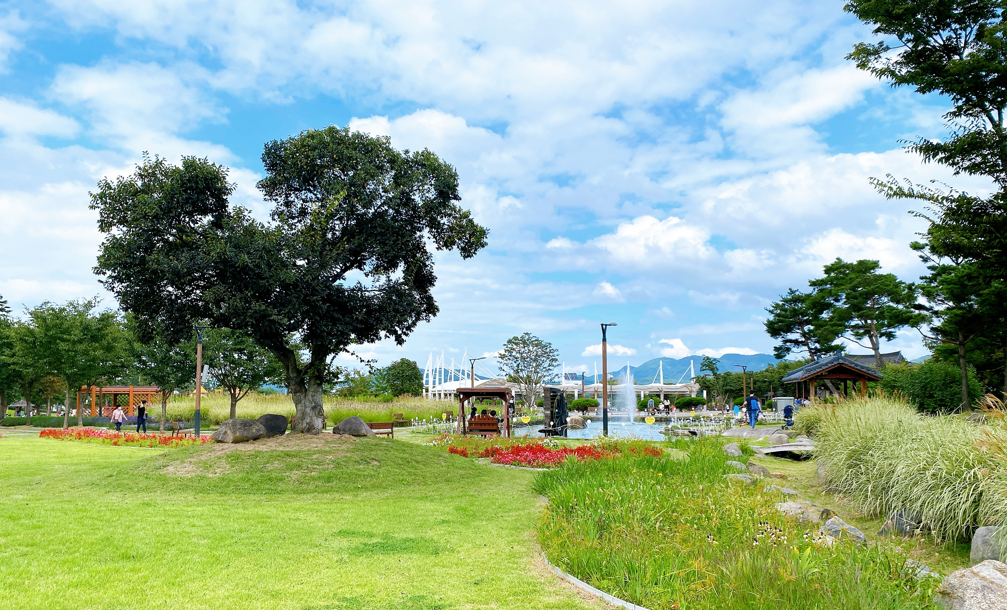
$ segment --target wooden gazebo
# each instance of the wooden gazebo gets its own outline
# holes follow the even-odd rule
[[[134,415],[135,407],[145,400],[151,405],[161,398],[161,389],[156,386],[109,386],[101,387],[91,386],[90,391],[90,413],[91,417],[101,416],[110,417],[116,406],[122,406],[126,411],[128,416]],[[81,395],[87,396],[89,388],[84,386],[77,393],[76,401],[78,412],[81,407]],[[110,405],[102,405],[100,415],[98,411],[98,405],[107,397],[111,397]]]
[[[465,404],[467,399],[490,398],[501,399],[503,403],[502,412],[503,429],[500,436],[507,437],[511,436],[509,405],[513,400],[513,393],[511,389],[506,387],[479,387],[475,388],[458,388],[455,392],[459,399],[459,405],[457,429],[458,434],[468,434]]]
[[[848,384],[852,381],[854,392],[858,381],[860,386],[860,393],[861,397],[866,397],[866,385],[868,381],[878,381],[883,378],[876,370],[840,355],[835,355],[815,361],[792,371],[782,379],[783,384],[796,384],[795,397],[815,399],[816,395],[816,383],[825,380],[834,380],[842,382],[843,394],[848,397],[849,393]]]

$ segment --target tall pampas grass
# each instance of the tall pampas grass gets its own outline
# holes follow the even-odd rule
[[[829,486],[855,501],[870,516],[886,516],[896,510],[902,510],[922,520],[938,542],[950,542],[969,537],[976,528],[985,525],[1003,525],[1007,520],[1007,427],[1003,417],[986,415],[986,424],[980,425],[959,416],[922,417],[900,398],[876,396],[816,408],[816,456],[822,466]],[[1001,547],[1007,552],[1007,535],[998,537]]]

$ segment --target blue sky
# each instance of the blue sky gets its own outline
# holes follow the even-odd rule
[[[233,201],[268,217],[256,188],[263,142],[332,124],[388,136],[398,148],[429,148],[459,169],[464,204],[490,231],[489,247],[472,261],[438,255],[440,317],[420,327],[402,348],[390,343],[354,347],[382,364],[403,356],[425,363],[430,353],[491,355],[511,336],[527,330],[555,344],[568,367],[594,370],[601,321],[619,322],[609,339],[620,365],[661,356],[769,352],[774,344],[761,327],[768,304],[789,287],[802,287],[835,257],[880,259],[884,269],[912,281],[923,269],[907,245],[923,227],[904,202],[888,202],[872,191],[867,178],[889,174],[921,181],[937,178],[964,188],[981,188],[902,152],[898,139],[941,136],[944,102],[889,89],[843,60],[855,42],[869,38],[869,30],[842,12],[842,1],[567,2],[393,1],[354,2],[57,0],[0,4],[0,292],[18,312],[37,303],[98,295],[114,306],[91,272],[100,239],[87,195],[101,177],[129,173],[144,150],[176,160],[183,154],[197,154],[229,166],[238,189]],[[913,358],[925,352],[916,330],[905,330],[892,345]]]

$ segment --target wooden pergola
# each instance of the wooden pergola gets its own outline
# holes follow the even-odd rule
[[[101,387],[91,386],[90,391],[90,417],[98,417],[98,405],[106,397],[111,397],[110,405],[102,405],[100,417],[109,417],[117,406],[123,407],[129,416],[133,416],[135,407],[145,400],[151,405],[162,396],[161,389],[157,386],[129,386],[109,386]],[[81,407],[81,395],[87,396],[89,390],[85,385],[77,393],[76,401],[78,412]]]
[[[795,398],[816,398],[816,382],[827,380],[836,380],[842,382],[843,394],[849,397],[849,385],[852,381],[854,392],[858,381],[860,386],[860,395],[866,398],[866,386],[868,381],[878,381],[883,378],[876,370],[839,355],[835,355],[815,361],[792,371],[782,379],[783,384],[796,384]]]
[[[455,391],[459,399],[459,407],[457,429],[457,434],[467,434],[467,423],[465,411],[465,403],[467,399],[490,398],[497,398],[503,401],[503,428],[502,437],[511,437],[509,406],[513,399],[513,393],[511,389],[506,387],[479,387],[477,388],[459,388]]]

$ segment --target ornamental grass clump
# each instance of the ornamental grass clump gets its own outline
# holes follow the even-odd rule
[[[690,608],[803,610],[807,608],[898,610],[933,608],[933,579],[915,580],[907,566],[907,557],[891,547],[866,547],[845,540],[828,547],[817,534],[817,527],[784,517],[774,504],[785,500],[781,492],[724,477],[734,471],[728,467],[720,439],[706,438],[695,441],[677,441],[669,446],[688,452],[687,460],[626,453],[618,459],[566,461],[558,468],[538,474],[533,488],[550,500],[539,527],[539,540],[549,560],[580,579],[615,596],[651,609]]]
[[[1004,425],[1000,422],[987,426],[978,426],[961,417],[951,416],[926,417],[918,415],[906,402],[897,398],[874,397],[820,407],[821,417],[816,438],[816,458],[823,467],[828,485],[856,502],[870,516],[886,516],[896,510],[902,510],[922,521],[936,541],[947,543],[969,538],[975,529],[983,525],[1001,525],[1004,521],[1004,496],[1007,492]]]

